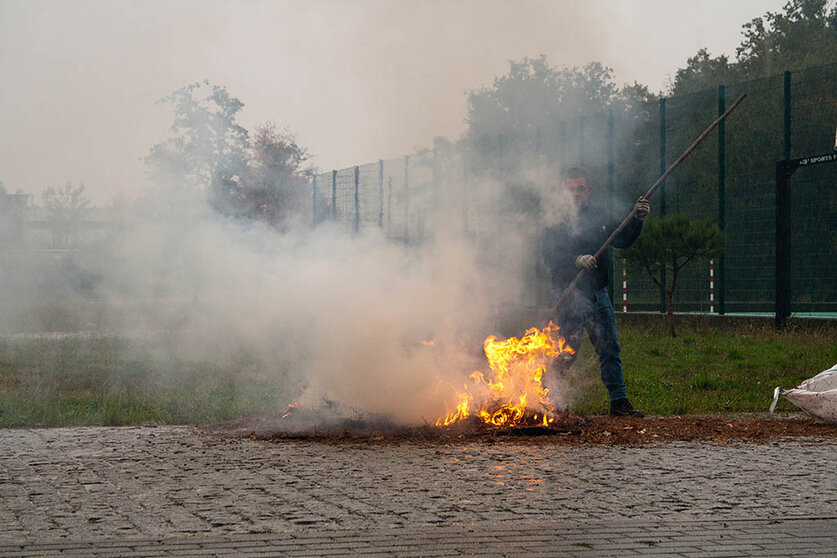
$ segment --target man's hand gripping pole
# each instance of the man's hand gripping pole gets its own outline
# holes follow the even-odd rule
[[[662,183],[703,140],[708,136],[710,132],[722,122],[743,100],[747,94],[742,94],[736,101],[705,130],[697,138],[667,169],[643,196],[646,200],[650,199]],[[608,246],[623,229],[634,216],[636,212],[635,207],[593,255],[596,259],[606,250]],[[585,269],[581,269],[570,284],[565,288],[561,296],[552,309],[552,313],[555,314],[570,294],[586,271]]]

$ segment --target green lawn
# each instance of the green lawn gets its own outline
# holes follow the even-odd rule
[[[231,419],[245,414],[268,412],[288,403],[277,374],[265,374],[257,362],[245,355],[238,355],[224,364],[177,359],[160,343],[131,342],[111,338],[90,340],[0,340],[0,426],[128,425],[158,423],[180,424]]]
[[[225,420],[249,414],[275,412],[291,402],[282,374],[267,367],[245,352],[221,362],[179,359],[163,343],[103,339],[27,340],[0,340],[0,427],[33,426],[118,425],[161,423],[178,424]],[[719,332],[682,328],[677,339],[633,324],[620,327],[627,388],[636,406],[652,414],[684,414],[762,412],[768,410],[774,386],[790,387],[837,362],[837,343],[833,332],[778,332],[746,330]],[[598,367],[589,342],[585,340],[579,360],[570,375],[571,409],[576,414],[601,414],[607,412],[607,398],[598,376]],[[783,400],[779,409],[795,409]]]
[[[778,332],[771,330],[706,331],[686,328],[678,331],[678,337],[672,338],[659,331],[653,332],[634,325],[620,327],[620,338],[627,390],[636,407],[652,414],[667,415],[766,412],[772,400],[773,389],[777,386],[789,388],[837,363],[837,342],[833,331],[805,332]],[[580,357],[570,379],[574,396],[573,410],[582,414],[598,414],[607,412],[607,396],[599,378],[598,364],[589,342],[585,339]],[[789,410],[797,408],[782,399],[778,410]]]

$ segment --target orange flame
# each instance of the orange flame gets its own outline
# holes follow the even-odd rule
[[[293,403],[289,404],[287,408],[281,416],[282,419],[286,418],[292,414],[293,413],[293,409],[297,408],[300,404],[297,402],[291,402]]]
[[[550,322],[544,329],[530,328],[521,338],[513,337],[499,342],[495,336],[489,336],[484,343],[484,349],[493,378],[487,380],[481,371],[475,371],[470,376],[476,388],[487,388],[488,396],[478,405],[474,406],[474,396],[466,383],[463,391],[457,394],[456,410],[437,420],[436,426],[446,426],[468,417],[472,407],[476,407],[476,413],[484,422],[499,426],[517,426],[523,424],[541,424],[547,427],[554,419],[549,416],[555,410],[548,396],[549,390],[543,386],[541,381],[547,365],[553,359],[574,354],[573,350],[558,333],[559,327]],[[527,412],[531,406],[535,406],[536,412]]]

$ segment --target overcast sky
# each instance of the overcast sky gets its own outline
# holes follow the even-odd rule
[[[133,1],[77,0],[0,0],[0,179],[8,190],[32,193],[39,202],[43,188],[82,182],[96,204],[108,204],[118,193],[131,200],[145,187],[145,173],[140,159],[152,145],[167,138],[171,109],[155,101],[181,86],[204,79],[223,86],[245,103],[239,122],[249,129],[268,120],[293,131],[320,169],[340,168],[397,156],[430,144],[434,136],[458,137],[465,129],[466,91],[490,85],[494,77],[506,73],[509,61],[546,54],[553,67],[576,66],[595,60],[614,69],[617,83],[642,82],[655,91],[664,90],[676,70],[701,47],[734,57],[743,24],[767,11],[779,11],[787,0],[227,0]]]

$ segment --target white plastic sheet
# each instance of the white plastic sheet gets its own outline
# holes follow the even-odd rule
[[[831,423],[837,423],[837,363],[833,367],[820,373],[813,377],[802,382],[797,388],[786,390],[780,387],[775,388],[773,402],[770,408],[770,413],[774,411],[779,397],[784,396],[810,416]]]

